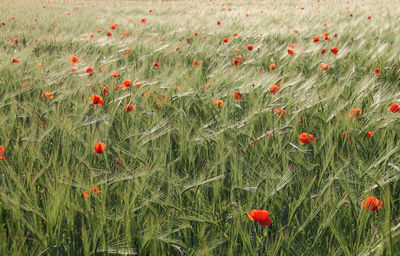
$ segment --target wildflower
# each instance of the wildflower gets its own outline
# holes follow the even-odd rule
[[[123,160],[118,157],[116,157],[116,163],[117,167],[122,168],[122,166]]]
[[[248,45],[247,48],[250,52],[253,48],[253,45]]]
[[[193,67],[200,66],[200,62],[194,60],[192,65]]]
[[[223,41],[223,43],[229,43],[230,41],[230,39],[229,38],[225,38],[221,41]]]
[[[94,104],[102,106],[104,105],[104,102],[101,96],[94,94],[90,96],[92,97],[91,98],[92,102],[91,105],[95,105]]]
[[[92,67],[88,67],[85,71],[86,74],[87,72],[88,76],[92,76],[94,73],[94,69]]]
[[[279,110],[275,108],[274,107],[273,111],[276,115],[276,116],[280,118],[284,118],[284,117],[286,113],[286,111],[284,109],[280,108]]]
[[[383,202],[378,199],[379,198],[373,197],[368,197],[367,199],[363,200],[362,201],[360,205],[361,209],[365,208],[363,209],[366,211],[376,211],[381,209],[382,207]]]
[[[321,40],[320,39],[318,35],[317,37],[314,37],[313,42],[317,42]]]
[[[103,192],[97,188],[91,188],[90,191],[96,194]]]
[[[105,86],[101,86],[102,92],[102,93],[104,96],[110,94],[108,92],[108,88]]]
[[[320,66],[320,69],[324,72],[330,69],[330,66],[326,64],[322,63]]]
[[[161,67],[160,66],[158,62],[153,62],[153,66],[157,67]]]
[[[223,101],[221,100],[217,100],[219,99],[213,101],[214,106],[215,105],[222,106],[223,105]]]
[[[380,72],[380,68],[378,67],[376,67],[375,72],[376,77],[377,76],[381,76],[383,74],[381,73]]]
[[[142,24],[146,24],[146,19],[144,17],[141,21]]]
[[[116,29],[117,25],[118,24],[112,24],[114,25],[110,26],[111,31],[112,30]]]
[[[94,149],[94,153],[97,154],[102,154],[104,152],[106,145],[104,143],[100,142],[99,142],[95,144]]]
[[[0,159],[5,159],[6,157],[5,153],[4,155],[5,151],[5,150],[3,146],[0,146]]]
[[[365,135],[369,138],[371,138],[373,135],[373,133],[371,132],[369,132]]]
[[[299,140],[300,144],[304,145],[305,144],[310,144],[310,142],[314,142],[316,141],[316,137],[315,139],[312,134],[305,133],[301,133],[299,136]]]
[[[326,49],[322,49],[321,52],[321,54],[324,54],[326,51]]]
[[[89,196],[89,191],[84,191],[83,194],[84,199],[86,200]]]
[[[78,60],[80,59],[76,56],[71,56],[70,55],[69,60],[72,65],[78,65],[79,64]]]
[[[243,61],[243,57],[240,56],[236,57],[236,58],[233,63],[235,67],[236,66],[239,66]]]
[[[41,98],[42,96],[43,100],[47,98],[50,99],[54,98],[53,97],[52,93],[50,92],[43,92],[45,93],[41,93]]]
[[[116,72],[115,72],[111,74],[113,75],[111,76],[116,77],[120,77],[120,73]]]
[[[112,32],[107,32],[107,36],[110,37],[112,37],[113,33],[112,35]]]
[[[136,109],[136,107],[134,105],[130,104],[126,104],[124,108],[127,112],[129,112]]]
[[[242,94],[239,92],[237,90],[234,94],[234,99],[237,100],[238,100],[242,98]]]
[[[288,54],[292,55],[292,56],[296,53],[291,49],[286,50],[288,51]]]
[[[219,21],[217,21],[217,25],[221,25],[221,22]]]
[[[124,80],[123,83],[124,87],[127,88],[131,85],[132,82],[129,80]]]
[[[233,33],[232,36],[234,37],[238,36],[238,33]]]
[[[269,212],[265,210],[260,210],[254,209],[250,212],[247,212],[247,214],[250,220],[255,221],[259,224],[263,226],[270,225],[272,224],[272,222],[269,218],[270,213]]]
[[[400,106],[398,104],[394,103],[392,103],[389,107],[389,111],[393,112],[394,113],[400,113]]]
[[[271,94],[275,96],[275,95],[279,94],[280,88],[276,85],[272,85],[269,90]]]
[[[360,109],[352,109],[350,112],[349,116],[351,117],[349,118],[355,118],[355,117],[360,115],[362,114],[362,110]]]
[[[331,52],[335,55],[337,55],[339,51],[337,47],[335,45],[335,47],[331,49]]]
[[[20,60],[17,58],[12,58],[12,63],[18,63]]]
[[[269,67],[270,70],[272,70],[276,69],[276,65],[275,64],[271,64]]]

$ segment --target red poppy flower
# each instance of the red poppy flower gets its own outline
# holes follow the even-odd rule
[[[117,25],[118,24],[112,24],[114,25],[110,26],[111,31],[112,30],[116,29]]]
[[[146,24],[146,19],[144,17],[141,21],[142,24]]]
[[[286,50],[288,51],[288,54],[293,55],[296,53],[291,49]]]
[[[104,105],[104,102],[101,96],[94,94],[90,96],[92,97],[91,98],[92,102],[91,105],[95,105],[94,104],[102,106]]]
[[[94,153],[98,154],[102,154],[104,152],[106,145],[104,143],[100,142],[99,142],[95,144],[94,149]]]
[[[131,81],[129,80],[124,80],[123,83],[124,87],[127,88],[131,85]]]
[[[294,33],[298,34],[296,33],[300,32],[298,30],[294,30]]]
[[[322,63],[320,66],[320,69],[324,72],[330,69],[330,66],[326,64]]]
[[[116,77],[120,77],[120,73],[116,72],[115,72],[111,74],[113,75],[111,76]]]
[[[380,68],[378,67],[376,67],[375,72],[376,77],[377,76],[381,76],[382,74],[380,72]]]
[[[113,33],[112,35],[112,32],[107,32],[107,36],[110,37],[112,37]]]
[[[398,104],[394,103],[392,103],[389,107],[389,111],[393,112],[394,113],[400,113],[400,106]]]
[[[337,47],[335,45],[335,47],[331,49],[331,52],[335,55],[337,55],[339,51]]]
[[[373,135],[373,133],[371,132],[369,132],[366,134],[368,138],[371,138]]]
[[[279,94],[280,88],[276,85],[272,85],[269,90],[272,95],[276,95]]]
[[[200,62],[194,60],[192,65],[193,67],[200,66]]]
[[[317,37],[314,37],[313,42],[317,42],[321,40],[320,39],[318,35]]]
[[[238,100],[242,98],[242,94],[239,92],[237,90],[234,94],[234,99],[237,100]]]
[[[105,86],[101,86],[103,96],[104,95],[108,95],[109,93],[108,92],[108,88]]]
[[[238,33],[233,33],[232,36],[234,37],[238,36]]]
[[[250,220],[255,221],[259,224],[263,226],[270,225],[272,224],[272,222],[269,218],[270,213],[269,212],[265,210],[260,210],[254,209],[250,212],[247,212],[247,214]]]
[[[136,107],[134,105],[130,104],[126,104],[124,108],[127,112],[129,112],[136,109]]]
[[[84,199],[86,200],[89,196],[90,195],[89,191],[84,191],[83,194]]]
[[[362,110],[360,109],[352,109],[350,112],[349,116],[351,117],[349,118],[355,118],[355,117],[360,115],[362,114]]]
[[[101,33],[102,31],[103,30],[98,30],[95,32]]]
[[[243,61],[243,57],[240,56],[236,57],[236,58],[233,63],[235,67],[236,66],[239,66]]]
[[[368,19],[371,19],[371,16],[368,16]]]
[[[221,22],[219,21],[217,21],[217,25],[221,25]]]
[[[5,26],[7,24],[4,22],[2,22],[2,25]]]
[[[382,207],[383,202],[378,199],[379,198],[373,197],[368,197],[367,199],[363,200],[362,201],[360,205],[361,209],[363,209],[366,211],[376,211],[381,209]]]
[[[161,67],[160,66],[158,62],[153,62],[153,66],[157,67]]]
[[[76,56],[71,56],[70,55],[69,60],[72,65],[78,65],[79,64],[78,60],[80,59]]]
[[[310,142],[314,142],[316,141],[316,137],[315,139],[312,134],[305,133],[301,133],[299,136],[299,140],[300,144],[304,145],[305,144],[310,144]]]
[[[0,146],[0,159],[5,159],[6,157],[7,156],[3,153],[5,153],[5,148],[4,150],[3,146]]]
[[[271,64],[269,67],[270,70],[272,70],[276,69],[276,65],[275,64]]]
[[[94,73],[94,69],[92,67],[88,67],[85,71],[86,74],[87,72],[88,76],[92,76]]]
[[[248,45],[247,48],[250,52],[253,48],[253,45]]]
[[[12,58],[12,63],[18,63],[20,60],[17,58]]]
[[[221,100],[214,100],[213,103],[215,105],[222,106],[223,105],[223,101]]]
[[[276,115],[276,116],[280,118],[284,118],[284,117],[286,113],[286,111],[284,109],[280,108],[279,110],[275,108],[274,107],[273,111]]]
[[[50,99],[54,98],[53,97],[52,93],[50,92],[43,92],[45,93],[41,93],[41,98],[42,96],[43,100],[47,98]]]
[[[321,54],[324,54],[326,51],[326,49],[322,49],[321,52]]]
[[[103,192],[97,188],[91,188],[90,191],[96,194]]]
[[[223,43],[229,43],[230,41],[230,39],[229,38],[225,38],[221,41],[223,41]]]

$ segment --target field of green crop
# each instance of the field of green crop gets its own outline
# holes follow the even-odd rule
[[[400,255],[400,106],[400,2],[396,0],[342,0],[122,1],[66,1],[0,0],[0,255],[347,255]]]

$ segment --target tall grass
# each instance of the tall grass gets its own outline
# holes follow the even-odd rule
[[[396,255],[400,255],[399,182],[400,174],[399,115],[388,111],[389,104],[400,101],[399,82],[400,6],[397,0],[363,1],[203,1],[108,1],[50,2],[1,0],[0,5],[0,27],[0,144],[5,148],[7,159],[0,159],[0,255]],[[269,210],[272,226],[262,226],[249,220],[246,213],[254,209]],[[369,212],[360,209],[361,201],[371,195],[384,202],[381,211]],[[90,94],[102,94],[102,85],[108,87],[109,95],[103,96],[104,106],[91,106]],[[141,81],[141,88],[131,87],[122,91],[113,88],[124,80]],[[302,132],[312,133],[317,140],[309,145],[301,145],[297,138]],[[72,54],[80,57],[76,72],[72,72],[68,59]],[[270,85],[280,83],[281,92],[276,98],[269,93]],[[95,154],[93,146],[100,141],[107,145],[103,154]],[[362,115],[352,119],[348,115],[353,108],[362,108]],[[102,193],[93,193],[85,200],[82,192],[98,187]],[[274,108],[287,110],[285,118],[279,118],[273,113]],[[232,64],[236,56],[243,56],[243,62],[238,68]],[[112,37],[105,36],[110,26],[118,23]],[[89,65],[95,69],[94,76],[87,76],[84,72]],[[42,100],[42,92],[51,92],[55,98]],[[130,102],[137,108],[127,113],[123,107]],[[296,44],[294,56],[287,55],[290,44]],[[244,94],[240,101],[233,98],[235,90]],[[321,62],[331,66],[325,73],[320,70]],[[335,45],[339,50],[337,57],[329,51]],[[219,107],[212,104],[217,98],[225,103]],[[329,33],[330,42],[323,40],[323,32]],[[121,78],[111,77],[112,72],[121,72]],[[201,62],[200,67],[191,67],[194,60]],[[381,76],[375,76],[375,67],[380,67]],[[314,36],[321,36],[321,42],[313,43]],[[11,58],[20,58],[20,63],[11,63]],[[274,71],[267,68],[273,63],[278,67]],[[231,38],[228,44],[221,43],[225,37]],[[248,44],[255,45],[252,51],[246,50]],[[120,39],[122,32],[133,33]],[[159,62],[160,68],[153,67],[152,62]],[[17,37],[18,45],[9,45]],[[372,138],[366,137],[366,132],[373,132]],[[134,49],[125,56],[126,49]]]

